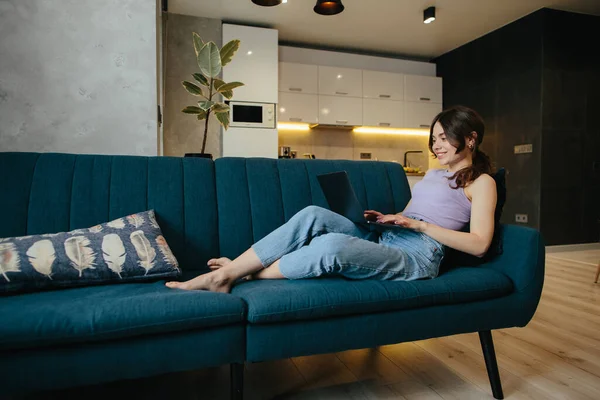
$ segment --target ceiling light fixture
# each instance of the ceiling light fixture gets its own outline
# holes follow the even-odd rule
[[[424,10],[423,18],[424,18],[423,22],[426,24],[428,24],[434,21],[435,21],[435,7],[432,6]]]
[[[335,15],[341,13],[345,8],[340,0],[317,0],[317,4],[315,5],[314,10],[317,14],[324,15]]]
[[[282,3],[282,0],[252,0],[252,2],[260,6],[266,6],[271,7],[269,6],[274,6],[278,5]]]

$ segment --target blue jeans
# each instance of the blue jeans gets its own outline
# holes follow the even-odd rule
[[[382,233],[373,232],[332,211],[316,206],[308,206],[294,215],[289,221],[275,230],[252,246],[263,266],[267,267],[280,258],[279,268],[283,276],[289,279],[299,279],[312,278],[325,275],[337,275],[351,279],[412,280],[436,277],[444,254],[444,246],[428,236],[410,229],[396,228],[383,228]]]

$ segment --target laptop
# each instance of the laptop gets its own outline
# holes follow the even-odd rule
[[[360,225],[374,225],[389,228],[402,228],[401,226],[393,224],[389,224],[366,220],[364,216],[364,210],[360,203],[352,186],[346,171],[340,171],[326,174],[317,175],[317,179],[321,187],[331,211],[333,211],[349,219],[353,222]]]

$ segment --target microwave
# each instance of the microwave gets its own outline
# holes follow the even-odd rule
[[[229,101],[228,103],[230,107],[230,127],[261,128],[276,128],[275,103],[264,103],[235,101]]]

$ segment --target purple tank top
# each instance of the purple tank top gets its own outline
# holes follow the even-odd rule
[[[460,230],[469,222],[471,213],[471,203],[464,192],[464,188],[452,189],[455,185],[455,181],[446,179],[454,174],[443,169],[434,169],[427,172],[423,179],[415,184],[413,188],[411,204],[402,212],[403,216],[418,218],[430,223],[452,230]]]

